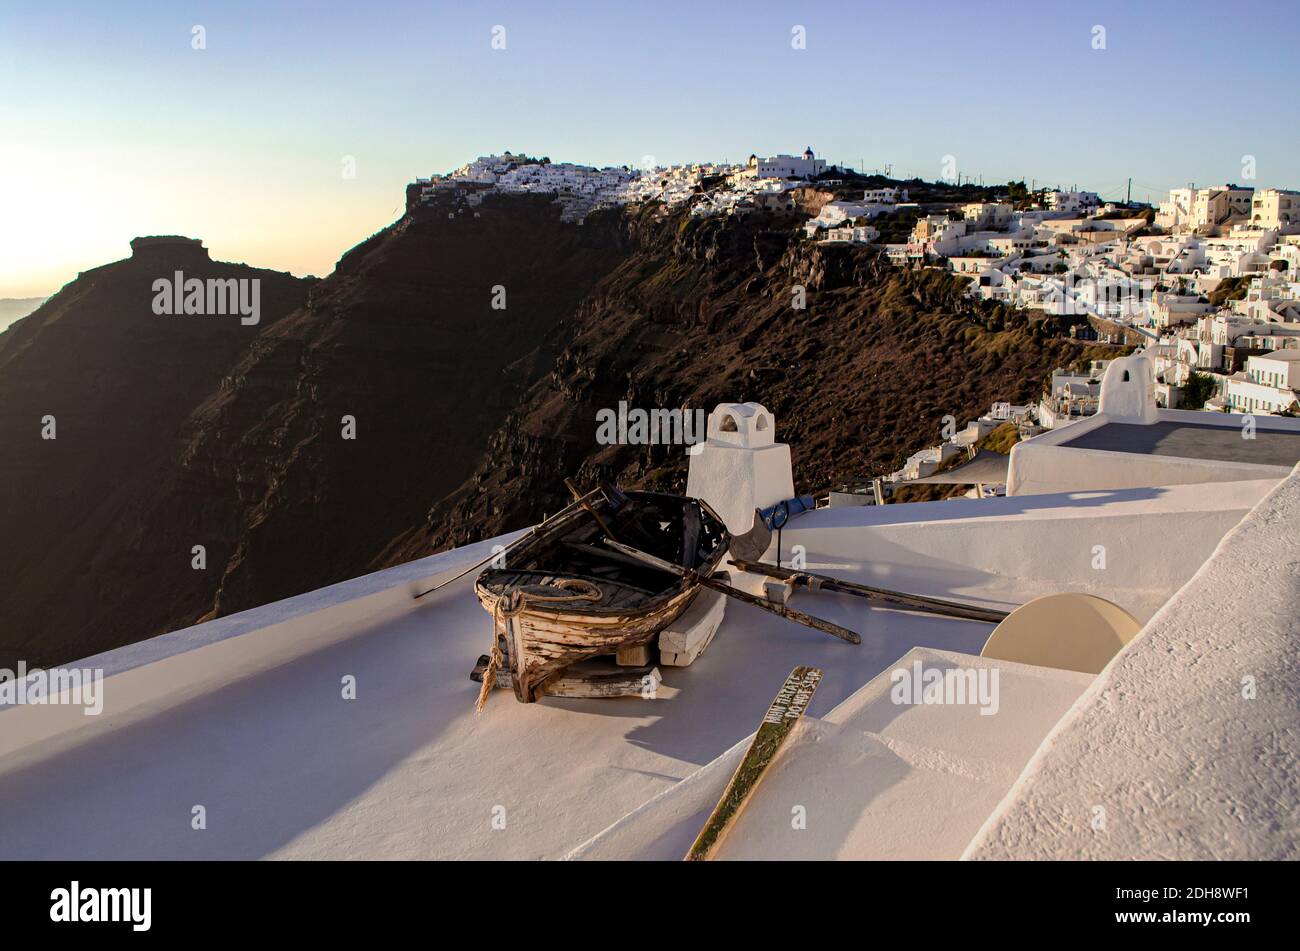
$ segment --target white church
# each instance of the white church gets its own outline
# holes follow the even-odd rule
[[[812,149],[808,146],[800,157],[782,154],[767,158],[760,158],[755,154],[750,155],[747,165],[747,171],[756,178],[787,178],[810,179],[815,178],[826,170],[826,161],[816,158]]]

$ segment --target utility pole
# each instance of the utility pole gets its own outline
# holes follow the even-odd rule
[[[1126,205],[1131,204],[1131,194],[1132,178],[1129,176],[1126,197]]]

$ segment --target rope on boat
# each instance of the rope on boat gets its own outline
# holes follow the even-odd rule
[[[547,587],[573,593],[558,595],[530,593],[518,588],[512,590],[498,598],[493,607],[493,636],[488,665],[483,675],[480,691],[475,707],[477,713],[481,713],[495,685],[497,671],[505,660],[499,644],[506,634],[508,621],[520,614],[532,603],[558,603],[582,601],[597,603],[603,599],[603,592],[594,583],[581,579],[562,579]]]

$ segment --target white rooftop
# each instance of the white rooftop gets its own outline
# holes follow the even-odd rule
[[[977,655],[992,625],[889,610],[828,593],[799,594],[794,605],[864,633],[857,648],[743,605],[731,604],[712,646],[691,668],[665,668],[657,699],[558,700],[522,705],[500,690],[477,718],[469,672],[489,642],[490,622],[471,592],[472,575],[417,603],[412,593],[487,554],[492,540],[113,651],[85,663],[105,670],[105,712],[94,718],[71,706],[11,706],[0,711],[0,858],[555,858],[567,855],[711,764],[751,733],[780,682],[796,664],[820,666],[827,673],[810,709],[809,731],[824,731],[826,763],[857,763],[843,811],[805,847],[838,854],[872,848],[882,824],[904,828],[938,809],[949,817],[930,854],[950,855],[986,813],[1080,686],[1079,678],[1027,673],[1008,688],[1006,713],[949,727],[914,710],[890,722],[868,684],[915,648]],[[1147,622],[1201,567],[1222,539],[1278,482],[1252,481],[872,507],[817,510],[789,523],[783,546],[804,545],[809,569],[913,592],[1008,608],[1041,594],[1072,590],[1102,593]],[[1221,596],[1228,617],[1256,602],[1295,614],[1296,587]],[[1294,547],[1261,549],[1256,563],[1275,582],[1294,581]],[[1266,686],[1281,657],[1271,639],[1250,667]],[[727,848],[771,849],[761,836],[742,836]],[[1295,806],[1295,791],[1270,781],[1265,792]],[[1207,637],[1184,627],[1189,660]],[[1107,547],[1108,567],[1095,569],[1095,545]],[[1295,754],[1293,734],[1267,748]],[[1103,749],[1093,750],[1093,777],[1106,768]],[[190,826],[196,805],[206,811],[206,829]],[[356,678],[356,700],[341,696],[347,677]],[[892,764],[893,773],[878,775],[872,764]],[[1294,703],[1294,670],[1284,686]],[[1065,794],[1041,785],[1041,796]]]

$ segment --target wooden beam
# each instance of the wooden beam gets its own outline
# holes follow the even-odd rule
[[[665,560],[611,540],[607,540],[605,544],[645,563],[693,579],[703,586],[795,622],[824,632],[852,644],[861,644],[861,636],[855,632],[825,620],[807,615],[781,604],[772,603],[763,598],[752,595],[694,571],[690,571]]]
[[[999,623],[1008,616],[1008,612],[869,586],[807,571],[789,569],[765,563],[733,559],[732,563],[740,570],[786,580],[813,590],[822,589],[891,603],[905,609],[970,620]]]
[[[464,569],[452,577],[414,595],[414,599],[419,599],[444,587],[500,556],[508,552],[527,538],[538,533],[550,523],[569,513],[574,508],[584,503],[601,490],[595,489],[555,514],[545,517],[543,521],[533,526],[529,532],[523,535],[509,546],[502,552],[493,552],[480,561]]]
[[[574,497],[575,502],[581,505],[595,520],[606,536],[616,539],[612,531],[596,510],[577,488],[571,479],[565,478],[564,483]]]

